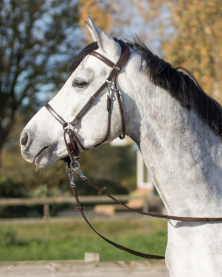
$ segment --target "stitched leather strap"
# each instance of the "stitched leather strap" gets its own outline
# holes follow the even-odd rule
[[[71,122],[71,126],[72,125],[74,126],[77,122],[83,115],[88,109],[96,99],[99,94],[106,88],[107,84],[108,83],[103,83],[101,87],[94,93],[83,107]]]
[[[115,66],[115,64],[111,61],[102,55],[95,51],[91,51],[89,54],[97,58],[98,59],[99,59],[106,64],[112,68],[116,67]]]
[[[122,128],[122,135],[120,135],[120,139],[124,139],[125,137],[125,123],[123,110],[121,98],[120,93],[117,87],[116,81],[116,77],[114,80],[114,84],[115,90],[116,95],[119,107],[120,114],[121,118]]]
[[[123,54],[122,54],[120,59],[118,61],[116,65],[117,66],[121,68],[124,66],[127,61],[130,54],[130,50],[128,46],[125,45],[125,48]]]
[[[111,122],[111,101],[110,97],[107,96],[107,110],[108,114],[106,115],[108,115],[107,122],[107,129],[106,134],[103,140],[99,143],[94,146],[95,147],[99,146],[100,145],[106,141],[109,135],[109,133]]]
[[[73,120],[71,123],[71,125],[75,125],[78,120],[79,120],[92,104],[96,99],[99,94],[106,88],[107,84],[107,82],[104,82],[102,85],[94,94],[83,107]],[[98,58],[104,62],[108,65],[114,68],[110,73],[107,79],[107,80],[111,81],[116,74],[117,73],[116,68],[115,70],[115,64],[110,61],[106,58],[99,54],[99,53],[92,51],[90,54]],[[121,69],[128,59],[130,54],[130,51],[128,46],[126,46],[123,53],[120,58],[116,65]],[[110,65],[109,65],[107,61],[111,62],[110,63]],[[114,84],[116,84],[116,82],[114,79]]]
[[[66,127],[67,125],[66,121],[58,114],[56,112],[51,106],[47,103],[45,106],[51,114],[52,114],[55,119],[61,123],[63,127]]]

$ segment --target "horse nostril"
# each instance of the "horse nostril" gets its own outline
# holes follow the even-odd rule
[[[28,137],[29,139],[28,133],[23,133],[21,137],[21,144],[22,146],[26,146],[26,145],[28,141]]]

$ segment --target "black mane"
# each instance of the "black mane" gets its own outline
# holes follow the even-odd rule
[[[98,49],[98,45],[97,42],[94,42],[88,45],[80,51],[80,52],[76,57],[72,64],[70,66],[68,70],[68,74],[71,75],[79,65],[86,56],[92,51]]]
[[[222,108],[220,104],[215,100],[206,94],[202,89],[194,77],[186,68],[180,67],[175,68],[170,64],[161,59],[156,55],[154,55],[138,37],[135,37],[133,41],[126,44],[141,54],[141,64],[144,60],[146,63],[146,67],[145,71],[149,76],[151,81],[156,85],[166,90],[179,102],[181,106],[187,108],[188,110],[192,107],[200,119],[211,128],[215,135],[222,137]],[[185,71],[186,73],[181,72],[181,70]]]

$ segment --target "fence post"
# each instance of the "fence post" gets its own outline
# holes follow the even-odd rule
[[[145,197],[143,208],[143,212],[148,212],[149,210],[149,198],[147,194]]]
[[[144,212],[148,212],[149,210],[149,199],[148,195],[146,195],[144,200],[143,211]],[[147,218],[144,222],[144,234],[147,234],[148,230],[148,222]]]
[[[49,230],[50,232],[49,227],[49,219],[50,215],[49,210],[49,204],[47,203],[46,205],[45,203],[43,207],[44,215],[43,217],[46,223],[45,234],[45,240],[48,240],[49,238]]]

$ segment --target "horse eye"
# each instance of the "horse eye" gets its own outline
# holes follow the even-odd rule
[[[72,84],[74,88],[75,87],[82,88],[86,86],[88,84],[84,81],[76,80],[74,80]]]

